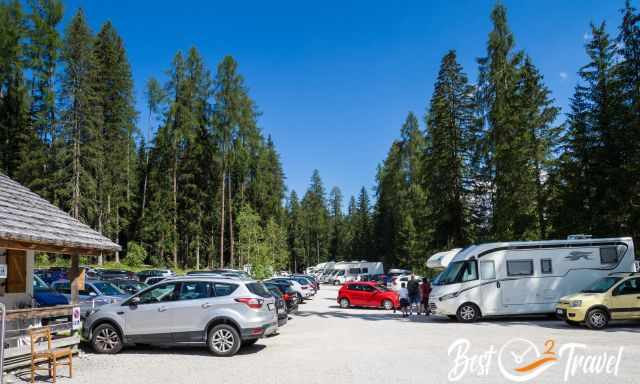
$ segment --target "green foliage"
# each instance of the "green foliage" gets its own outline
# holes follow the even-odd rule
[[[143,266],[147,257],[147,253],[144,247],[134,241],[130,241],[127,245],[127,251],[126,256],[124,260],[124,264],[130,267],[139,267]]]

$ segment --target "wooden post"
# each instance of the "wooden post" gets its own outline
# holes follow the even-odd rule
[[[74,252],[71,256],[71,267],[70,271],[71,285],[71,304],[78,304],[79,292],[80,289],[79,284],[80,275],[79,270],[79,254]]]

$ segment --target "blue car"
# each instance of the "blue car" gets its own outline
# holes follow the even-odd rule
[[[59,305],[65,305],[69,304],[68,299],[63,295],[48,286],[41,278],[34,274],[33,277],[33,296],[37,303],[41,307],[47,307]]]

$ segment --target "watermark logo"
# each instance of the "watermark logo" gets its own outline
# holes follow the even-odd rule
[[[603,353],[599,354],[590,353],[587,344],[569,343],[557,347],[554,339],[545,340],[539,347],[532,341],[522,338],[515,338],[510,340],[497,349],[495,345],[490,345],[488,349],[478,353],[471,353],[472,343],[467,339],[461,338],[453,342],[447,352],[453,363],[448,373],[448,380],[453,382],[458,381],[468,376],[488,376],[492,371],[495,359],[498,370],[503,377],[513,382],[525,382],[530,381],[554,367],[560,367],[560,373],[566,383],[572,377],[596,375],[609,375],[617,377],[624,347],[619,347],[616,354]]]

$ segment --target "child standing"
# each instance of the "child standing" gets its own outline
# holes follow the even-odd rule
[[[409,293],[407,288],[406,287],[406,283],[402,283],[400,288],[399,291],[400,305],[403,317],[407,317],[408,315],[409,297]]]

